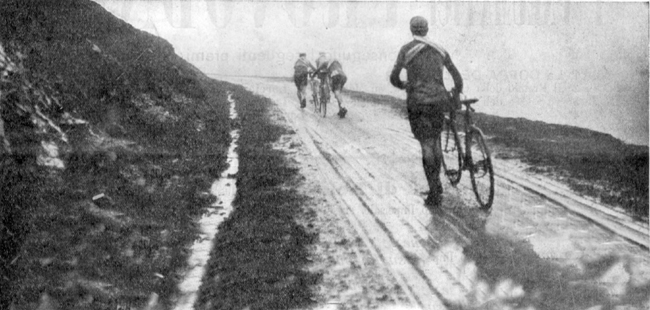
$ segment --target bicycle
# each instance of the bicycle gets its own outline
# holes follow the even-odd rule
[[[321,104],[319,100],[320,82],[316,77],[312,77],[310,81],[311,88],[312,94],[312,99],[314,106],[314,112],[318,114],[321,110]]]
[[[485,142],[485,138],[482,132],[474,123],[472,117],[472,113],[476,111],[470,106],[478,101],[478,99],[466,99],[460,101],[460,107],[465,106],[464,115],[464,120],[465,126],[463,135],[465,140],[465,153],[463,150],[459,134],[456,128],[456,111],[449,112],[449,117],[445,116],[442,135],[440,143],[444,145],[443,152],[452,155],[450,159],[446,159],[444,155],[442,162],[445,174],[454,187],[460,182],[463,170],[469,170],[473,190],[481,209],[486,211],[491,209],[494,197],[494,173],[491,158],[491,153]]]
[[[329,80],[328,76],[321,81],[320,86],[320,109],[322,113],[322,117],[325,118],[327,114],[327,104],[328,104],[330,100],[330,95]]]

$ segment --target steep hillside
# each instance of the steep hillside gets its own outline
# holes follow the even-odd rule
[[[168,42],[136,29],[111,15],[95,3],[83,0],[49,1],[0,1],[0,104],[1,109],[0,138],[3,142],[0,154],[0,205],[1,231],[0,308],[34,309],[39,305],[49,305],[49,309],[125,309],[144,306],[148,300],[159,298],[159,304],[168,303],[175,288],[177,272],[185,263],[187,254],[182,248],[195,238],[194,220],[211,199],[201,194],[224,167],[229,137],[228,107],[223,86],[211,81],[177,55]]]

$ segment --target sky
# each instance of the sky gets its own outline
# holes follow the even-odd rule
[[[346,88],[375,93],[405,97],[404,93],[390,85],[388,77],[401,46],[412,40],[408,25],[411,17],[421,15],[429,20],[429,38],[446,48],[463,77],[467,97],[478,97],[477,111],[500,116],[524,118],[587,128],[611,134],[627,143],[648,145],[648,7],[647,3],[579,2],[284,2],[161,1],[97,0],[107,10],[135,27],[160,36],[172,44],[177,53],[208,74],[230,75],[291,76],[299,52],[306,52],[313,62],[320,51],[326,52],[340,60],[348,79]],[[451,88],[454,84],[446,73],[446,87]]]

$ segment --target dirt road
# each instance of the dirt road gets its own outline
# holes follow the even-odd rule
[[[296,135],[285,137],[284,147],[301,146],[292,155],[307,181],[301,190],[311,197],[323,245],[315,248],[315,268],[321,268],[325,276],[319,302],[323,308],[372,308],[390,305],[427,309],[597,309],[626,304],[632,309],[646,309],[649,305],[650,258],[647,250],[560,206],[556,200],[546,198],[502,177],[497,179],[495,202],[491,214],[485,215],[477,209],[468,176],[455,188],[445,182],[444,209],[433,213],[424,208],[422,196],[427,187],[421,165],[419,145],[410,132],[407,121],[388,109],[366,102],[345,101],[349,112],[344,120],[336,116],[335,99],[330,105],[330,116],[323,118],[315,114],[311,105],[304,109],[299,109],[293,83],[251,78],[215,77],[244,85],[247,89],[271,99],[277,105],[278,119],[294,129]],[[495,160],[496,168],[517,174],[518,163]]]

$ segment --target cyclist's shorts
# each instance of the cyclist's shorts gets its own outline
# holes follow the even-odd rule
[[[420,141],[439,137],[443,127],[444,117],[444,113],[438,109],[428,105],[413,105],[408,108],[408,117],[412,133],[414,134],[415,138]]]
[[[347,77],[344,75],[338,74],[340,75],[333,76],[331,79],[332,87],[332,91],[340,91],[344,88],[343,87],[347,80]]]
[[[298,75],[294,75],[294,82],[296,86],[296,87],[301,88],[307,86],[308,82],[308,74],[306,73],[304,74]]]

